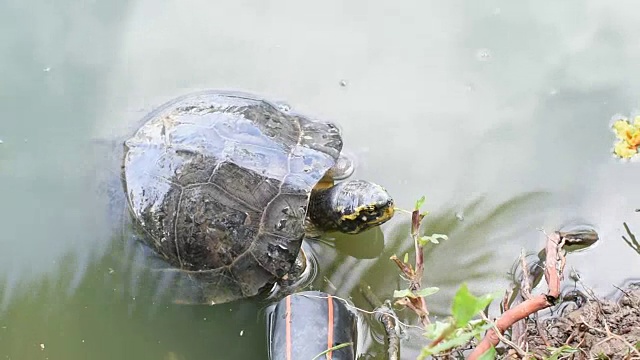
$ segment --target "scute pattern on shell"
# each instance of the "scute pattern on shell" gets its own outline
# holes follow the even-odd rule
[[[287,273],[297,256],[304,234],[304,224],[310,192],[338,157],[342,147],[341,133],[333,124],[313,121],[299,114],[282,111],[271,103],[248,94],[207,91],[188,95],[168,103],[145,118],[140,128],[125,144],[124,177],[129,206],[149,244],[169,266],[168,270],[178,276],[179,289],[193,288],[192,300],[200,302],[222,302],[255,295],[264,287]]]

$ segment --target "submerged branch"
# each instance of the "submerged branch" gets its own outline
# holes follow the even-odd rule
[[[371,290],[369,286],[364,283],[360,288],[360,292],[373,308],[376,315],[376,319],[383,325],[386,334],[385,343],[389,360],[400,360],[400,340],[397,328],[397,317],[391,306],[389,301],[387,301],[383,304]]]

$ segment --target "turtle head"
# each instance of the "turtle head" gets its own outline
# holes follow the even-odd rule
[[[390,219],[394,213],[394,205],[393,200],[386,190],[381,186],[364,180],[352,180],[339,183],[329,188],[315,191],[312,195],[309,211],[309,216],[314,225],[323,230],[335,230],[351,234],[356,234],[373,227],[381,225]]]

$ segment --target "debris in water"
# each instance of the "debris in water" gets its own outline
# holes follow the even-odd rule
[[[346,87],[347,85],[347,81],[345,80],[340,80],[339,84],[340,84],[341,87]]]
[[[490,53],[489,49],[480,49],[476,52],[476,56],[477,60],[482,61],[486,61],[490,60],[491,56],[491,51]]]
[[[456,217],[458,221],[464,221],[464,213],[461,211],[460,211],[456,213],[455,216]]]
[[[51,68],[49,67],[47,67],[43,69],[43,72],[50,72],[51,70]]]
[[[283,112],[287,112],[291,110],[291,105],[285,102],[277,102],[275,103],[278,109]]]
[[[240,336],[243,336],[244,330],[241,330],[240,332]]]
[[[640,115],[635,117],[633,124],[627,118],[620,118],[613,123],[612,128],[616,136],[619,140],[614,147],[614,152],[618,157],[628,159],[634,156],[638,153],[638,148],[640,145]]]
[[[0,139],[0,144],[3,144],[4,143],[2,139]]]
[[[40,343],[39,345],[42,351],[43,349],[44,351],[45,347],[44,343]]]

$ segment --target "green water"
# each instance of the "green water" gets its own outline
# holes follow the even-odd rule
[[[464,280],[476,293],[503,289],[507,272],[522,248],[536,252],[545,240],[539,229],[550,231],[572,224],[592,225],[602,237],[597,247],[570,256],[568,262],[598,294],[611,294],[614,285],[640,276],[639,256],[622,241],[623,223],[640,232],[639,163],[621,163],[610,155],[614,139],[609,127],[612,116],[633,114],[640,106],[640,49],[637,44],[639,6],[630,0],[612,5],[595,1],[544,2],[468,1],[394,3],[381,1],[268,2],[260,1],[215,2],[200,0],[165,1],[5,1],[0,4],[0,224],[0,359],[266,359],[265,304],[251,301],[210,307],[168,305],[160,301],[156,286],[137,271],[135,256],[119,248],[119,227],[110,221],[105,195],[95,190],[101,164],[92,154],[96,143],[122,135],[127,126],[165,100],[195,89],[218,88],[249,91],[287,102],[297,110],[341,124],[347,153],[358,161],[354,176],[384,184],[400,207],[410,208],[417,197],[427,195],[426,232],[449,234],[450,240],[426,252],[425,282],[442,290],[430,299],[430,310],[437,315],[446,315],[450,297]],[[357,290],[364,280],[382,300],[403,285],[389,256],[413,250],[407,237],[408,217],[400,213],[379,231],[352,239],[338,238],[334,247],[312,243],[321,269],[314,287],[351,300],[360,307],[369,308]],[[403,358],[412,359],[423,342],[413,333],[403,341]],[[379,351],[372,337],[362,334],[361,351]]]

